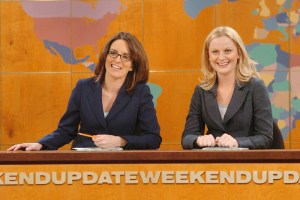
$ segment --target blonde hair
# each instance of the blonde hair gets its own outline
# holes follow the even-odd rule
[[[203,79],[201,82],[201,87],[205,90],[211,89],[217,80],[217,74],[210,64],[209,59],[209,46],[211,41],[216,38],[220,37],[225,36],[231,39],[234,43],[237,48],[239,54],[239,58],[237,62],[236,73],[236,78],[238,83],[248,82],[251,77],[259,77],[259,74],[256,69],[256,62],[250,58],[246,50],[242,40],[239,34],[233,29],[229,27],[225,26],[214,28],[206,38],[203,48],[202,57],[202,71],[204,75]]]

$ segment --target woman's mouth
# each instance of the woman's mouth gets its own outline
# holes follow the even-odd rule
[[[112,64],[111,66],[113,69],[120,70],[122,69],[122,67]]]
[[[222,67],[226,67],[229,63],[230,62],[221,62],[223,63],[218,63],[218,66]]]

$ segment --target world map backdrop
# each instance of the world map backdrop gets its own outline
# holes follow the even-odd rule
[[[4,149],[13,144],[21,142],[33,142],[56,129],[59,120],[65,110],[70,94],[78,79],[92,76],[101,48],[110,37],[120,31],[132,32],[143,44],[150,60],[150,76],[149,85],[153,94],[163,139],[162,149],[181,149],[180,140],[194,87],[198,84],[202,76],[201,69],[201,55],[203,43],[208,33],[216,26],[231,26],[239,32],[251,57],[259,63],[257,67],[268,88],[274,118],[282,132],[286,148],[300,148],[300,79],[300,24],[299,20],[300,8],[300,0],[109,0],[96,0],[32,1],[24,0],[18,1],[0,0],[0,19],[1,23],[0,58],[0,149]],[[67,145],[65,149],[71,148]]]

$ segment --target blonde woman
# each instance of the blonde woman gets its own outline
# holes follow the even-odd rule
[[[264,83],[260,78],[255,66],[256,63],[250,59],[240,36],[235,30],[229,27],[217,27],[207,36],[203,49],[202,60],[204,77],[202,83],[196,87],[191,101],[190,108],[186,121],[185,128],[182,137],[182,148],[189,149],[218,146],[223,147],[242,147],[252,149],[266,149],[271,145],[273,137],[272,134],[273,127],[272,125],[273,121],[270,101],[266,87]],[[208,133],[204,134],[206,125]]]

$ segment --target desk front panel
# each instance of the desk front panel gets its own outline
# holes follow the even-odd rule
[[[0,195],[2,200],[11,199],[79,199],[194,199],[235,199],[239,200],[256,199],[299,199],[300,187],[299,182],[300,164],[296,163],[189,163],[153,164],[60,164],[28,165],[24,164],[20,165],[0,165]]]

